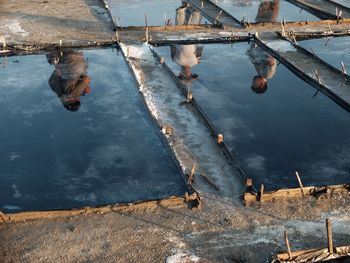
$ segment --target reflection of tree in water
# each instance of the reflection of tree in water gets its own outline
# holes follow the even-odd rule
[[[74,111],[78,111],[80,107],[80,97],[91,91],[89,86],[90,82],[90,78],[87,75],[87,69],[88,65],[84,59],[82,52],[78,52],[74,50],[68,50],[60,52],[54,52],[47,54],[47,59],[49,63],[54,65],[55,69],[51,76],[49,80],[49,84],[52,90],[57,94],[61,101],[63,105],[67,110]]]
[[[178,77],[182,80],[184,84],[189,84],[199,76],[196,74],[192,74],[192,67],[200,63],[200,59],[202,55],[203,47],[202,45],[172,45],[171,48],[171,57],[174,62],[181,66],[181,70]],[[200,24],[202,20],[202,16],[199,11],[197,11],[186,3],[183,3],[180,7],[176,9],[176,15],[175,24],[179,25]]]

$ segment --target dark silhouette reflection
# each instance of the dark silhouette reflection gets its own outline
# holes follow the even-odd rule
[[[269,53],[265,51],[255,43],[253,42],[247,52],[247,56],[248,55],[251,62],[254,66],[258,74],[258,75],[253,77],[252,85],[251,88],[254,92],[259,93],[264,93],[267,89],[267,81],[273,77],[276,71],[277,62]]]
[[[189,85],[194,80],[198,78],[198,74],[192,74],[192,67],[200,63],[200,59],[202,55],[203,49],[203,45],[172,45],[171,48],[171,57],[173,61],[177,64],[181,66],[181,71],[178,76],[184,83]],[[175,25],[201,24],[202,16],[199,11],[194,10],[194,9],[183,2],[183,3],[180,7],[176,9],[176,16]]]
[[[91,91],[89,86],[90,82],[90,78],[87,74],[88,65],[83,56],[83,53],[72,50],[67,50],[60,52],[54,52],[47,54],[48,63],[55,66],[55,69],[51,76],[49,80],[49,84],[52,90],[57,94],[65,108],[70,111],[78,111],[80,107],[80,97]]]
[[[279,0],[262,0],[259,6],[257,15],[255,19],[255,22],[259,23],[270,22],[276,22],[278,17],[279,11]]]

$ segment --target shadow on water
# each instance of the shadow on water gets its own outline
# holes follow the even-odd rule
[[[315,89],[298,78],[271,56],[253,43],[238,43],[231,45],[183,45],[157,48],[157,52],[164,57],[170,68],[180,77],[190,71],[189,77],[182,82],[191,89],[197,101],[209,117],[219,133],[223,133],[225,141],[246,172],[248,177],[252,177],[256,185],[265,184],[265,188],[270,190],[286,187],[297,187],[297,181],[293,173],[298,170],[301,175],[305,185],[316,185],[350,183],[350,137],[350,115],[322,94],[314,97]],[[178,56],[173,56],[173,50],[178,50]],[[191,69],[184,72],[184,65]]]
[[[185,191],[184,182],[167,151],[155,126],[140,99],[131,74],[122,56],[118,57],[116,52],[109,49],[99,50],[72,50],[44,55],[33,55],[9,58],[6,68],[0,68],[0,120],[0,209],[6,212],[15,211],[64,209],[113,203],[162,198],[174,195],[182,195]]]
[[[295,21],[303,21],[307,20],[312,21],[317,21],[320,19],[302,9],[284,0],[267,0],[263,1],[259,0],[217,0],[217,5],[224,9],[237,19],[241,21],[248,22],[264,23],[269,22],[282,22],[284,18],[287,22]]]

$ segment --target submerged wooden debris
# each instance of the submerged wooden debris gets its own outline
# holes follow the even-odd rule
[[[300,198],[310,196],[319,197],[323,195],[331,195],[337,193],[350,193],[350,185],[332,185],[317,187],[314,186],[285,189],[281,189],[276,191],[268,191],[270,192],[263,191],[255,192],[252,188],[252,183],[251,179],[248,179],[246,185],[246,191],[243,197],[243,203],[247,206],[255,202],[267,202],[281,200],[286,200],[294,198]]]
[[[283,253],[277,255],[277,258],[272,261],[272,263],[279,263],[296,262],[300,263],[305,262],[322,262],[331,260],[336,259],[343,259],[345,258],[350,260],[350,246],[342,246],[334,247],[333,244],[332,227],[330,219],[326,219],[327,237],[327,248],[315,249],[301,250],[292,252],[290,246],[287,233],[288,232],[284,231],[284,240],[287,248],[287,252]]]
[[[350,257],[350,246],[341,246],[335,248],[335,253],[330,253],[327,248],[319,249],[301,250],[299,251],[291,252],[291,257],[289,257],[288,253],[286,253],[278,254],[277,259],[274,260],[273,263],[296,262],[321,262],[328,261],[334,259],[340,259],[346,257]]]

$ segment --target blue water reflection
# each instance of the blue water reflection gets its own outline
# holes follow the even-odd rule
[[[76,207],[159,198],[183,194],[185,190],[184,182],[161,140],[159,132],[151,120],[147,111],[141,102],[131,74],[122,56],[117,56],[117,52],[110,49],[73,51],[8,58],[6,68],[0,68],[0,200],[0,209],[6,212],[11,211],[65,209]]]
[[[191,74],[197,76],[183,81],[192,91],[195,98],[207,114],[218,131],[224,135],[225,141],[249,177],[253,178],[255,185],[265,184],[266,189],[276,189],[284,187],[294,187],[299,186],[293,171],[299,171],[306,185],[322,185],[327,184],[350,183],[350,115],[327,97],[321,94],[314,97],[315,89],[295,76],[287,69],[268,54],[252,43],[239,43],[230,45],[203,45],[199,63],[193,64],[191,68]],[[175,74],[181,74],[183,66],[176,60],[171,57],[173,47],[161,47],[156,50],[166,61]],[[196,56],[196,52],[190,52],[192,59],[186,58],[191,62]],[[194,50],[193,44],[182,48]]]

